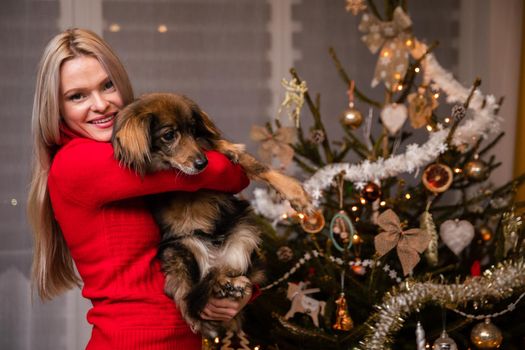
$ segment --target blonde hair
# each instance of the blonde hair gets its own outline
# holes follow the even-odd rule
[[[47,186],[49,172],[53,156],[61,144],[60,135],[59,89],[60,85],[60,67],[67,60],[80,56],[90,56],[96,58],[103,67],[119,92],[125,105],[133,100],[132,87],[124,67],[109,45],[101,38],[91,31],[82,29],[69,29],[55,36],[47,45],[40,61],[37,77],[32,116],[33,153],[32,176],[28,200],[28,214],[34,237],[34,243],[32,273],[32,285],[38,292],[41,299],[47,300],[75,286],[80,286],[80,279],[76,274],[71,256],[53,212]]]

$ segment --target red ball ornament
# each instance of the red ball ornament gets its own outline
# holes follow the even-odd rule
[[[368,182],[370,183],[367,183],[363,190],[361,194],[363,198],[370,202],[373,202],[378,199],[381,195],[381,190],[380,186],[373,182]]]
[[[422,176],[422,180],[423,184],[428,190],[432,192],[439,193],[444,192],[449,189],[452,183],[453,178],[453,174],[451,169],[447,166],[439,163],[435,163],[428,166],[424,171]]]

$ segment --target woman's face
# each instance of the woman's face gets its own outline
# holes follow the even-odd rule
[[[112,132],[112,127],[117,113],[123,106],[123,100],[107,73],[96,58],[88,56],[78,56],[63,63],[60,70],[60,110],[62,119],[69,128],[78,134],[94,140],[106,142],[110,140]]]

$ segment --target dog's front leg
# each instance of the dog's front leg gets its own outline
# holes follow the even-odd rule
[[[187,301],[187,297],[191,290],[191,286],[198,282],[200,275],[200,270],[197,261],[191,252],[184,245],[177,241],[171,241],[168,245],[162,244],[159,253],[160,258],[162,262],[162,268],[165,275],[165,293],[174,299],[178,309],[183,317],[195,333],[200,330],[200,325],[199,318],[188,305]]]

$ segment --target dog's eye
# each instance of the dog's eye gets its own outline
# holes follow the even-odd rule
[[[173,140],[175,136],[175,131],[173,130],[169,130],[161,136],[162,140],[166,141],[168,142]]]

